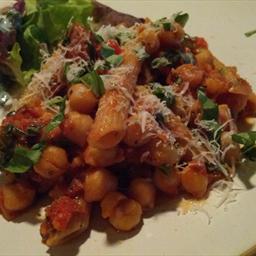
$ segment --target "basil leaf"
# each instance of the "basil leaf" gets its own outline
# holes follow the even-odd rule
[[[40,130],[42,127],[43,126],[36,126],[32,125],[28,127],[27,132],[27,136],[33,137],[31,136],[37,136],[39,134]]]
[[[45,146],[45,144],[44,143],[40,143],[35,145],[30,149],[20,146],[15,147],[14,153],[12,157],[8,163],[4,168],[8,171],[14,173],[23,173],[28,171],[33,165],[37,163]]]
[[[243,34],[247,37],[249,37],[255,34],[256,34],[256,30],[251,30],[253,31],[249,31]]]
[[[155,58],[151,63],[152,68],[155,69],[162,67],[165,67],[173,63],[165,57],[157,57],[159,58]]]
[[[255,145],[256,139],[256,131],[248,131],[250,132],[245,132],[237,133],[232,135],[232,139],[233,141],[242,145],[244,146],[241,149],[242,152],[245,157],[253,161],[256,161],[256,143]]]
[[[63,102],[63,97],[59,96],[55,96],[57,97],[52,98],[47,101],[47,105],[51,107],[56,106],[60,106]]]
[[[63,121],[65,116],[64,113],[66,105],[65,102],[66,104],[66,97],[65,97],[61,99],[63,100],[58,102],[59,108],[59,113],[55,115],[53,119],[48,124],[45,128],[45,130],[47,133],[51,131],[60,125]]]
[[[172,26],[171,22],[166,21],[162,23],[163,25],[164,30],[166,31],[170,31],[172,27]]]
[[[216,141],[217,142],[219,142],[221,133],[221,128],[219,127],[221,127],[219,123],[215,120],[201,120],[202,125],[203,123],[203,128],[204,128],[209,132],[210,138]]]
[[[160,165],[162,166],[158,167],[160,171],[164,173],[165,175],[169,176],[171,171],[171,167],[168,165]]]
[[[115,54],[115,50],[111,47],[105,44],[103,44],[100,52],[102,57],[105,58],[107,58]]]
[[[106,61],[112,65],[112,67],[115,67],[120,65],[123,61],[123,56],[119,55],[113,55],[111,56],[107,58],[106,57]]]
[[[218,105],[213,101],[207,97],[204,91],[200,88],[198,91],[198,98],[202,106],[203,114],[202,119],[205,120],[217,120],[218,116]]]
[[[83,84],[84,83],[89,86],[92,92],[98,97],[102,96],[105,92],[104,84],[102,78],[98,75],[96,71],[91,71],[93,72],[88,73],[80,78],[80,80]]]
[[[189,18],[189,14],[187,13],[177,12],[179,13],[177,13],[173,15],[174,21],[178,23],[183,27],[185,26]]]
[[[153,90],[153,94],[159,98],[160,100],[165,102],[167,107],[169,107],[169,108],[173,105],[175,101],[175,97],[171,92],[168,87],[163,86],[159,85],[154,85]]]
[[[237,133],[232,135],[232,140],[237,143],[247,146],[254,145],[256,141],[256,131],[248,131],[250,132],[245,132]]]
[[[155,114],[155,119],[158,123],[161,127],[165,122],[165,120],[163,114],[160,112],[159,112]]]

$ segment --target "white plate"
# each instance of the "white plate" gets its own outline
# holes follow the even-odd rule
[[[167,207],[152,217],[144,219],[144,224],[140,230],[126,234],[117,233],[104,223],[93,225],[91,232],[87,232],[83,236],[69,244],[53,249],[49,249],[40,243],[39,227],[35,219],[36,209],[31,214],[26,214],[15,223],[9,223],[0,218],[0,256],[17,255],[36,256],[49,254],[54,256],[97,255],[230,255],[238,255],[256,243],[256,200],[256,189],[252,187],[256,184],[256,176],[250,178],[252,189],[239,191],[235,203],[228,205],[228,210],[223,207],[217,208],[209,206],[207,210],[212,217],[211,224],[208,224],[208,219],[204,213],[181,215],[179,217],[173,206]],[[101,1],[121,11],[142,17],[160,18],[181,10],[190,13],[190,19],[185,30],[192,35],[202,36],[206,38],[214,54],[228,65],[236,65],[242,77],[246,78],[252,85],[256,85],[256,35],[249,38],[244,37],[244,32],[256,28],[255,14],[256,10],[256,1],[171,1],[157,0],[153,1],[143,0],[107,0]],[[253,174],[256,169],[251,167],[247,171],[243,170],[242,174],[244,181]],[[235,187],[245,187],[237,178]],[[10,1],[0,0],[0,4]]]

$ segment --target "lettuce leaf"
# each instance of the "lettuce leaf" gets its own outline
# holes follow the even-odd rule
[[[92,14],[92,0],[25,0],[26,8],[25,12],[26,14],[23,19],[22,31],[21,32],[18,39],[22,50],[22,56],[24,61],[23,68],[27,69],[34,68],[39,69],[41,61],[40,50],[42,44],[47,45],[50,52],[57,43],[64,39],[70,21],[86,24],[88,16]]]
[[[1,74],[6,76],[14,83],[16,83],[22,86],[25,86],[25,81],[24,79],[22,69],[21,71],[22,59],[20,53],[21,49],[19,43],[15,43],[8,55],[8,57],[0,60],[0,70]]]

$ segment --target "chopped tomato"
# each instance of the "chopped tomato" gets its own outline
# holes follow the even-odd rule
[[[46,214],[47,216],[50,220],[54,228],[59,231],[63,231],[66,230],[71,220],[75,213],[84,213],[84,208],[75,200],[66,196],[62,196],[53,202],[46,210]]]
[[[197,48],[208,48],[208,44],[204,38],[202,37],[195,37],[195,43]]]
[[[121,53],[122,51],[122,50],[119,44],[116,40],[112,39],[110,39],[107,41],[107,45],[114,49],[115,50],[115,54],[117,54],[117,55]]]
[[[51,120],[52,116],[52,114],[48,112],[43,111],[41,107],[32,106],[30,107],[23,107],[13,114],[7,115],[5,119],[3,121],[3,126],[12,125],[17,128],[23,131],[24,132],[26,132],[29,127],[33,125],[38,126],[42,126],[46,124]]]
[[[24,108],[26,107],[22,108],[15,113],[7,116],[3,121],[3,126],[6,126],[10,124],[23,131],[26,131],[29,126],[36,123],[35,120],[40,117],[41,113],[40,109],[35,107],[36,108]]]
[[[84,187],[81,181],[80,180],[75,178],[76,179],[73,179],[68,189],[68,190],[67,194],[72,197],[78,196],[78,195],[83,193],[84,189],[83,191]]]

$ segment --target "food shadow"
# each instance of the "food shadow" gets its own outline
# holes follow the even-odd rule
[[[247,190],[248,190],[252,189],[256,187],[256,180],[255,176],[256,172],[256,162],[248,161],[250,160],[246,160],[240,164],[238,169],[237,172],[237,176],[239,179],[244,185]]]

